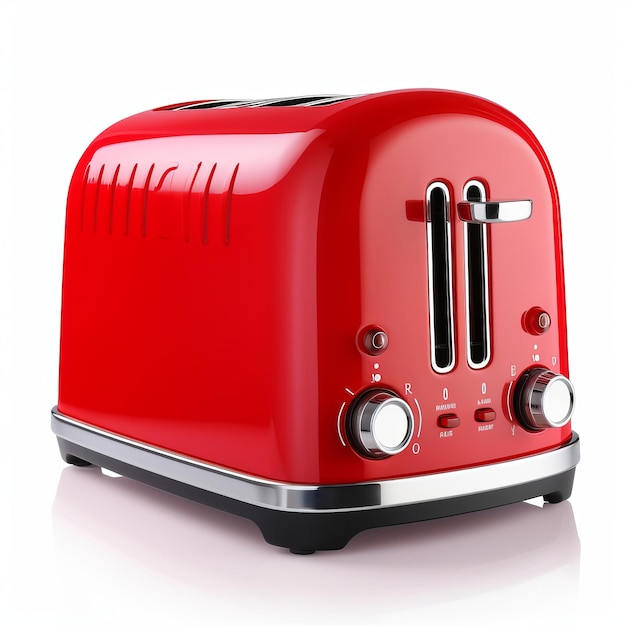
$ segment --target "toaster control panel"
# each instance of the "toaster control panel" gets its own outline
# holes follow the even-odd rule
[[[410,441],[414,430],[414,420],[412,412],[408,404],[392,392],[387,390],[375,389],[367,391],[355,400],[348,418],[348,434],[353,445],[361,455],[371,458],[382,458],[397,454],[406,448]]]
[[[562,327],[558,290],[549,273],[539,275],[539,269],[552,264],[553,221],[545,191],[532,178],[523,184],[514,177],[504,186],[496,174],[447,176],[425,177],[423,186],[412,181],[402,196],[398,195],[398,211],[380,210],[383,194],[373,194],[365,206],[360,256],[359,315],[345,327],[357,349],[352,372],[342,380],[342,398],[335,425],[342,447],[352,447],[351,464],[367,459],[385,459],[382,464],[364,463],[367,472],[390,476],[450,469],[532,453],[541,448],[556,446],[566,437],[574,406],[574,390],[567,377],[567,360],[562,348]],[[380,256],[380,239],[393,243],[398,253]],[[389,169],[381,167],[381,186],[388,184]],[[401,198],[419,197],[402,205]]]

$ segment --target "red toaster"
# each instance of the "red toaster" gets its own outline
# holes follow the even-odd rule
[[[64,252],[58,405],[52,411],[52,428],[66,463],[96,465],[255,521],[267,542],[301,553],[340,548],[363,529],[459,514],[541,496],[550,504],[570,497],[580,444],[570,425],[575,393],[569,381],[560,217],[556,185],[547,157],[532,132],[508,110],[476,96],[441,90],[406,90],[361,96],[323,96],[265,100],[214,100],[176,104],[141,113],[111,126],[91,143],[73,173],[68,196]]]

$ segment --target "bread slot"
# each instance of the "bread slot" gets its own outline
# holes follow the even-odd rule
[[[426,195],[426,218],[428,258],[431,359],[432,368],[439,373],[445,373],[453,369],[455,362],[454,329],[454,316],[452,295],[450,204],[450,194],[446,185],[440,182],[429,184]]]

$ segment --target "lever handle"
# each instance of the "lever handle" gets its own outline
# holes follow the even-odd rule
[[[532,212],[532,200],[519,200],[513,201],[465,202],[458,203],[457,207],[459,216],[461,220],[466,222],[482,224],[523,221],[529,218]]]

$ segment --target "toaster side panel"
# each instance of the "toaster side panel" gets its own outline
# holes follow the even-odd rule
[[[100,144],[80,162],[68,198],[63,285],[59,410],[68,416],[131,439],[253,475],[276,478],[317,473],[317,385],[316,234],[319,199],[330,150],[308,150],[321,132],[224,136],[211,135],[154,137]]]

